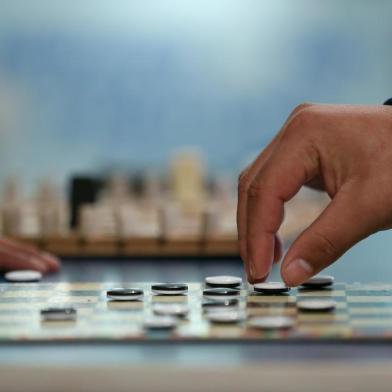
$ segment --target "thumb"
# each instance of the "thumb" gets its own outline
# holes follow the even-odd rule
[[[340,190],[320,216],[296,239],[289,249],[282,263],[281,272],[282,278],[288,286],[296,286],[304,282],[334,262],[351,247],[362,239],[374,232],[374,216],[367,207],[365,200],[361,200],[359,195],[364,194],[363,189],[360,191],[345,189],[344,191]],[[366,211],[369,215],[367,220]]]

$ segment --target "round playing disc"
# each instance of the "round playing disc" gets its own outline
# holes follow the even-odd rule
[[[277,294],[286,293],[291,289],[284,284],[285,283],[279,282],[264,282],[262,283],[258,283],[253,285],[254,291],[259,292],[266,294]]]
[[[331,311],[335,309],[337,304],[334,300],[326,299],[303,299],[305,300],[300,300],[297,304],[298,309],[302,310],[303,311],[307,311],[320,312]]]
[[[182,295],[187,293],[188,289],[188,285],[184,284],[170,283],[161,283],[157,284],[153,284],[151,287],[152,291],[156,294],[161,295]]]
[[[228,299],[239,296],[240,294],[240,290],[232,288],[208,288],[203,290],[203,294],[204,298],[209,299],[215,300],[216,299]]]
[[[136,288],[129,288],[127,289],[123,288],[113,288],[115,289],[111,289],[106,292],[108,298],[112,300],[121,301],[127,301],[138,300],[143,297],[143,290]]]
[[[160,315],[169,316],[184,317],[189,313],[189,309],[187,305],[185,304],[163,303],[157,303],[153,305],[152,309],[155,314]]]
[[[36,282],[41,280],[42,278],[42,273],[38,271],[30,270],[14,270],[16,271],[11,271],[7,272],[4,276],[7,281],[14,282]]]
[[[307,281],[302,284],[303,287],[308,288],[321,288],[331,286],[334,282],[334,278],[333,276],[325,275],[316,275]]]
[[[202,302],[202,308],[206,310],[218,308],[226,308],[226,309],[238,306],[239,302],[237,298],[228,298],[230,299],[216,300],[207,300]]]
[[[46,308],[41,310],[40,313],[42,318],[46,321],[66,321],[75,320],[77,312],[75,308],[69,307],[59,308],[61,307],[52,307],[50,308]]]
[[[205,281],[206,285],[213,287],[228,287],[226,288],[236,287],[240,286],[242,283],[242,279],[241,277],[233,276],[224,275],[220,276],[210,276],[205,278]]]
[[[148,316],[144,319],[144,323],[143,324],[146,329],[172,329],[176,327],[178,323],[178,321],[175,317],[169,316],[159,316],[151,315],[153,316]]]
[[[207,312],[206,317],[210,322],[215,323],[237,323],[245,319],[246,316],[244,312],[234,311],[227,311],[223,312]]]
[[[268,330],[283,329],[288,329],[294,326],[294,319],[288,317],[282,316],[256,316],[258,317],[253,317],[249,320],[248,325],[253,328]]]

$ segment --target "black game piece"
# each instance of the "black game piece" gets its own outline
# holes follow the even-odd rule
[[[240,290],[232,288],[208,288],[203,290],[203,295],[206,296],[214,296],[212,297],[219,296],[236,296],[240,295]]]
[[[106,294],[109,299],[118,300],[131,300],[138,299],[144,295],[143,290],[136,288],[115,288],[113,289],[107,290]]]
[[[226,308],[234,307],[239,305],[239,302],[237,298],[229,298],[231,299],[221,300],[209,300],[202,302],[202,306],[204,309],[223,308],[228,307]]]
[[[41,310],[40,313],[44,320],[49,321],[61,321],[74,320],[76,316],[77,312],[75,308],[71,307],[49,307],[51,308],[46,308]]]
[[[158,284],[153,284],[151,287],[152,291],[157,294],[164,295],[178,295],[185,294],[188,290],[188,285],[181,283],[160,283]]]

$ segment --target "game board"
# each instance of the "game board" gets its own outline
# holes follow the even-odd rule
[[[81,282],[82,283],[50,283],[0,284],[0,342],[55,341],[127,341],[160,340],[181,341],[185,340],[210,341],[231,340],[252,341],[286,340],[290,341],[335,339],[344,341],[352,339],[367,340],[383,339],[392,340],[392,285],[378,284],[352,284],[336,283],[332,289],[315,290],[292,289],[289,295],[263,295],[241,290],[240,305],[250,317],[257,315],[287,315],[295,318],[296,324],[294,328],[287,330],[262,331],[247,327],[247,321],[237,324],[212,324],[204,318],[201,303],[203,286],[197,283],[190,283],[188,296],[163,296],[151,295],[149,283],[134,283],[130,284]],[[154,331],[144,330],[142,324],[143,317],[151,311],[151,304],[158,301],[188,303],[190,310],[189,318],[183,320],[174,331]],[[73,322],[42,322],[39,310],[48,306],[61,306],[71,305],[77,308],[78,314],[77,320]],[[337,307],[332,313],[303,313],[297,310],[296,301],[302,297],[313,298],[333,298],[337,303]],[[106,290],[117,286],[143,288],[145,292],[144,300],[139,302],[125,302],[107,301]]]

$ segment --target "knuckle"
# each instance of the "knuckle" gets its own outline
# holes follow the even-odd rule
[[[294,125],[304,126],[307,125],[313,121],[314,121],[315,115],[317,111],[313,105],[312,106],[308,106],[303,108],[296,113],[291,119],[289,123],[289,124]]]
[[[249,169],[246,169],[240,173],[238,180],[238,189],[239,193],[246,193],[251,184],[251,180],[249,176]]]
[[[244,181],[244,180],[246,177],[249,170],[247,167],[245,170],[244,168],[243,172],[242,170],[238,177],[238,182],[239,184]]]
[[[313,105],[312,103],[307,102],[303,102],[296,106],[292,112],[291,115],[292,116],[296,115],[296,114],[304,109],[305,109]]]
[[[314,125],[317,120],[316,117],[318,114],[313,106],[302,109],[296,114],[291,118],[287,124],[283,137],[285,140],[294,138],[297,139],[307,139],[311,136],[311,132],[318,127],[314,127]]]
[[[257,198],[261,198],[265,193],[265,184],[263,184],[260,182],[253,182],[248,188],[248,192],[247,192],[249,197]]]

